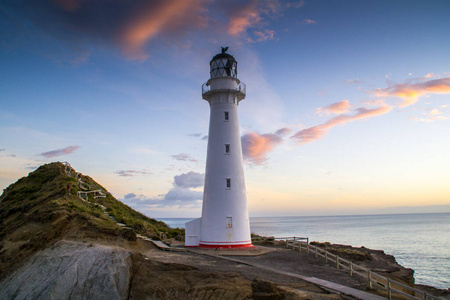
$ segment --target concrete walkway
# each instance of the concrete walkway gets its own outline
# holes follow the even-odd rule
[[[278,269],[252,262],[240,260],[238,259],[216,254],[212,251],[201,251],[189,249],[188,251],[199,254],[205,255],[238,263],[258,268],[264,270],[300,279],[317,285],[327,290],[340,294],[349,296],[353,298],[359,299],[370,300],[377,300],[386,299],[386,298],[373,294],[360,290],[324,280],[314,277],[310,277],[290,272],[283,271]]]

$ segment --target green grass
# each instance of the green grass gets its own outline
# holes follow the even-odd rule
[[[97,198],[96,200],[91,192],[88,198],[89,202],[83,201],[77,197],[77,191],[84,191],[79,188],[77,179],[66,174],[65,167],[62,163],[56,162],[41,166],[26,177],[20,179],[15,183],[9,186],[0,197],[0,220],[3,220],[12,215],[28,214],[32,214],[33,218],[39,218],[39,214],[45,219],[52,218],[58,210],[64,210],[68,212],[77,212],[81,214],[92,221],[97,220],[98,225],[108,223],[108,228],[109,226],[120,228],[104,215],[103,211],[96,203],[103,205],[106,207],[108,213],[115,218],[118,222],[123,223],[132,228],[137,233],[155,238],[159,238],[159,233],[164,233],[169,237],[176,237],[184,235],[184,229],[175,228],[171,228],[163,222],[148,217],[141,213],[134,210],[128,206],[114,198],[106,189],[96,182],[89,176],[81,175],[81,180],[91,186],[93,190],[100,189],[106,192],[106,198]],[[70,195],[67,195],[67,185],[70,185]]]

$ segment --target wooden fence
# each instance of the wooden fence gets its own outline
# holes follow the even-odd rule
[[[272,237],[268,238],[255,238],[254,241],[263,241],[267,243],[271,243],[276,244],[276,241],[284,241],[287,248],[292,248],[293,250],[304,251],[314,254],[317,257],[321,257],[325,259],[325,263],[334,265],[338,269],[346,271],[351,277],[355,274],[366,278],[368,287],[385,291],[387,299],[393,299],[397,295],[404,296],[402,298],[426,300],[431,299],[443,299],[429,294],[425,292],[393,280],[373,272],[369,268],[362,267],[338,256],[326,250],[309,243],[309,238],[301,237],[282,237],[278,238]]]

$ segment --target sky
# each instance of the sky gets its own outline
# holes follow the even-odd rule
[[[118,199],[149,216],[157,218],[200,216],[209,122],[209,104],[202,99],[201,87],[209,78],[209,61],[225,45],[238,62],[238,78],[247,85],[247,96],[239,105],[240,131],[242,138],[249,216],[291,216],[421,212],[450,212],[450,2],[446,0],[419,1],[279,0],[244,1],[173,0],[18,0],[0,2],[0,188],[4,188],[43,164],[55,161],[68,162],[79,172],[91,176]]]

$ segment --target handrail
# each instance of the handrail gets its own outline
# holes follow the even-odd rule
[[[242,82],[241,82],[237,85],[236,89],[228,89],[226,90],[235,91],[241,93],[245,95],[246,93],[246,85]],[[207,82],[202,85],[202,95],[203,95],[212,91],[209,83]]]
[[[391,279],[371,271],[370,269],[358,265],[326,250],[309,243],[309,238],[299,237],[257,237],[251,239],[255,241],[258,240],[275,243],[276,240],[286,240],[286,247],[292,247],[293,250],[297,249],[301,252],[304,248],[308,253],[312,253],[317,257],[319,256],[325,259],[326,263],[331,262],[336,266],[336,268],[348,271],[350,276],[356,274],[367,278],[367,283],[370,288],[379,288],[386,291],[388,299],[392,299],[392,294],[394,293],[399,294],[412,299],[417,299],[424,300],[433,299],[440,300],[441,298],[431,295],[423,291],[404,284]],[[307,240],[305,242],[301,240]]]

